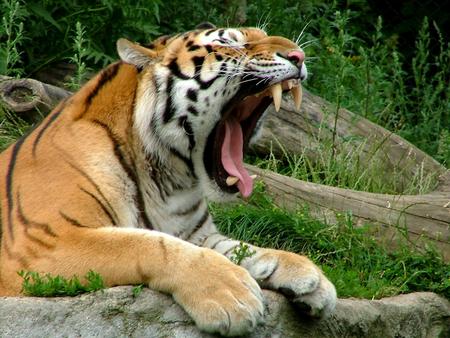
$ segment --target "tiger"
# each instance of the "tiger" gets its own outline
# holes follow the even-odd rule
[[[253,192],[253,179],[243,164],[243,157],[269,105],[273,102],[278,110],[282,93],[291,90],[299,105],[300,85],[307,77],[304,51],[295,43],[281,36],[272,36],[258,28],[219,28],[211,24],[203,24],[190,31],[158,38],[151,43],[141,45],[122,38],[117,41],[117,50],[120,60],[107,66],[72,95],[58,104],[42,122],[0,154],[1,240],[0,263],[0,296],[23,296],[20,271],[32,271],[66,277],[82,276],[91,270],[100,274],[106,286],[143,284],[154,290],[169,294],[190,316],[200,330],[230,336],[251,333],[264,319],[265,306],[262,287],[282,293],[310,317],[326,317],[334,311],[337,299],[336,289],[319,267],[306,257],[294,253],[246,244],[252,253],[236,265],[231,258],[242,242],[226,237],[218,231],[208,210],[208,201],[229,201],[240,195],[247,197]]]

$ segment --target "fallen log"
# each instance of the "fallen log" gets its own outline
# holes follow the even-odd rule
[[[303,205],[307,204],[312,214],[329,222],[334,222],[336,213],[350,212],[355,223],[360,225],[368,223],[377,227],[375,235],[388,245],[395,245],[400,236],[417,247],[424,247],[431,242],[441,251],[445,259],[450,261],[450,193],[437,191],[423,195],[393,195],[362,192],[311,183],[284,176],[267,170],[263,170],[253,166],[246,165],[250,172],[257,175],[265,184],[266,190],[273,198],[274,203],[291,210],[297,210]]]
[[[37,111],[46,114],[60,101],[71,94],[71,92],[65,90],[33,79],[17,79],[4,76],[0,76],[0,99],[7,108],[17,113],[24,113]]]

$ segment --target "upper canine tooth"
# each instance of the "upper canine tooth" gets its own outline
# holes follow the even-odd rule
[[[294,85],[293,80],[289,80],[287,84],[288,84],[288,89],[291,90],[293,86]]]
[[[281,104],[282,88],[280,83],[277,83],[270,88],[272,95],[274,103],[275,109],[278,112],[280,108]]]
[[[226,180],[226,183],[228,186],[232,186],[236,184],[239,180],[239,178],[234,176],[228,176]]]
[[[300,108],[302,100],[302,88],[301,84],[298,84],[298,86],[294,86],[291,90],[291,93],[293,97],[296,110],[298,112]]]

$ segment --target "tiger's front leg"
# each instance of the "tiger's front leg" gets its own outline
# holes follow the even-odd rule
[[[319,267],[306,257],[286,251],[269,249],[256,247],[248,244],[251,255],[247,255],[239,264],[248,270],[251,275],[259,284],[263,288],[274,290],[282,293],[295,304],[303,312],[314,317],[325,317],[332,313],[336,305],[337,295],[334,285],[328,280]],[[234,258],[241,243],[214,232],[210,232],[213,234],[203,240],[203,245],[212,249],[224,255],[229,258]]]
[[[258,285],[245,269],[233,264],[222,255],[207,248],[202,248],[172,236],[159,232],[139,229],[105,227],[101,228],[74,228],[62,235],[50,254],[29,262],[29,270],[61,275],[68,278],[74,275],[83,276],[90,270],[98,272],[108,286],[146,283],[152,289],[171,294],[177,303],[181,305],[194,320],[199,328],[208,332],[219,332],[224,335],[239,335],[251,332],[262,319],[264,310],[262,292]],[[6,278],[6,272],[16,280],[16,284],[20,291],[20,283],[16,267],[12,267],[9,271],[3,271],[2,277]]]

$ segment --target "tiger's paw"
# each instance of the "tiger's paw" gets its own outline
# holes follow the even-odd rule
[[[336,305],[337,297],[335,287],[325,276],[319,268],[306,257],[283,251],[265,249],[254,257],[253,264],[247,268],[253,277],[258,280],[263,288],[271,289],[280,292],[293,302],[301,312],[313,317],[328,317],[334,310]]]
[[[259,286],[246,270],[233,264],[223,256],[212,251],[208,250],[199,265],[192,267],[191,272],[185,278],[182,286],[172,294],[175,299],[194,320],[196,324],[201,330],[212,333],[219,333],[226,336],[242,335],[253,331],[258,324],[262,322],[264,314],[263,295]]]

